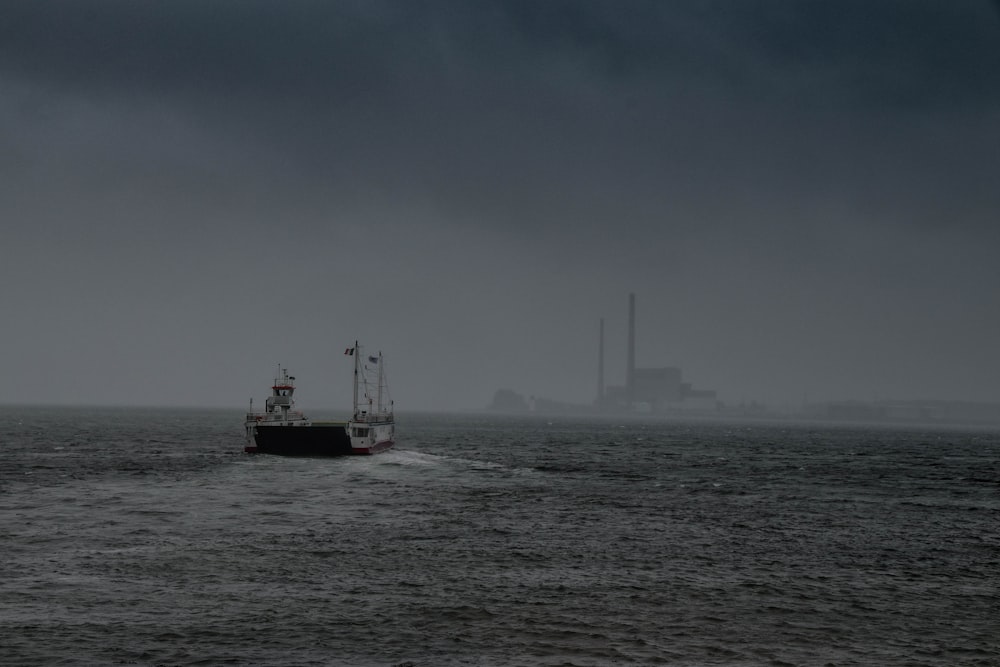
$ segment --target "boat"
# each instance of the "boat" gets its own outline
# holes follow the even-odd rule
[[[395,444],[393,402],[389,394],[385,372],[385,363],[381,352],[376,356],[366,356],[356,341],[355,347],[345,349],[345,353],[354,357],[354,366],[353,414],[347,424],[352,454],[374,454],[390,448]]]
[[[382,355],[366,356],[356,341],[354,346],[344,351],[354,358],[353,412],[349,421],[313,421],[294,407],[295,377],[279,366],[263,411],[253,411],[253,399],[245,420],[246,442],[245,453],[262,453],[289,456],[332,456],[376,454],[394,446],[394,426],[393,403],[388,391]]]
[[[246,414],[245,425],[247,445],[243,451],[249,453],[264,453],[291,456],[338,456],[350,453],[350,441],[346,432],[346,422],[315,422],[294,408],[295,377],[279,366],[271,389],[272,393],[266,400],[264,411],[254,412],[252,398],[250,411]]]

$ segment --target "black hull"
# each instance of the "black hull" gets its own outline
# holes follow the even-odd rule
[[[255,440],[256,452],[286,456],[320,456],[324,457],[350,455],[352,451],[350,439],[343,424],[329,424],[317,425],[308,426],[257,426]]]

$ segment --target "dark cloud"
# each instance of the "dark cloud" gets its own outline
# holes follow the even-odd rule
[[[0,271],[7,285],[0,307],[24,315],[9,328],[7,367],[42,375],[23,400],[87,400],[86,385],[98,368],[114,367],[121,387],[108,401],[187,402],[181,366],[208,368],[212,386],[196,399],[230,404],[233,393],[254,391],[276,362],[308,368],[341,338],[373,337],[395,363],[402,406],[481,406],[499,386],[585,402],[593,394],[596,319],[609,317],[609,364],[619,364],[625,294],[640,294],[641,364],[678,364],[699,385],[717,386],[727,400],[887,394],[996,399],[999,362],[989,337],[1000,323],[988,305],[998,282],[995,172],[1000,168],[1000,18],[989,2],[358,2],[7,2],[0,33],[0,187],[13,252]]]
[[[307,2],[281,3],[250,1],[134,3],[123,0],[85,3],[41,0],[6,4],[0,62],[9,74],[88,87],[171,90],[224,95],[241,94],[267,103],[266,95],[304,97],[313,102],[338,103],[413,88],[447,89],[449,83],[467,85],[475,77],[504,78],[519,88],[534,80],[562,87],[573,83],[572,73],[602,80],[650,83],[668,77],[698,86],[736,88],[753,95],[783,92],[789,87],[813,103],[831,103],[960,104],[966,99],[997,98],[998,22],[987,2],[833,2],[788,3],[765,0],[745,2],[530,2]]]

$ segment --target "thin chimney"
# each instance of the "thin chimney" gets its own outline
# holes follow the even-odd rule
[[[626,383],[629,405],[630,409],[635,400],[635,387],[634,383],[635,363],[635,294],[630,292],[629,298],[628,342]]]
[[[598,372],[598,380],[597,401],[599,406],[604,403],[604,318],[600,318],[599,339]]]

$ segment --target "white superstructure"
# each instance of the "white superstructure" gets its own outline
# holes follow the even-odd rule
[[[393,403],[388,390],[385,372],[385,363],[380,351],[377,356],[367,356],[357,342],[354,347],[346,349],[344,353],[354,356],[354,388],[352,417],[346,425],[351,442],[352,452],[356,454],[371,454],[392,447],[394,443],[394,424]]]
[[[311,426],[311,421],[302,412],[295,410],[293,396],[295,388],[294,383],[295,378],[289,375],[287,369],[279,368],[272,387],[272,393],[266,400],[264,412],[255,412],[252,408],[253,403],[251,398],[251,408],[246,417],[246,438],[249,447],[254,447],[258,426]]]

